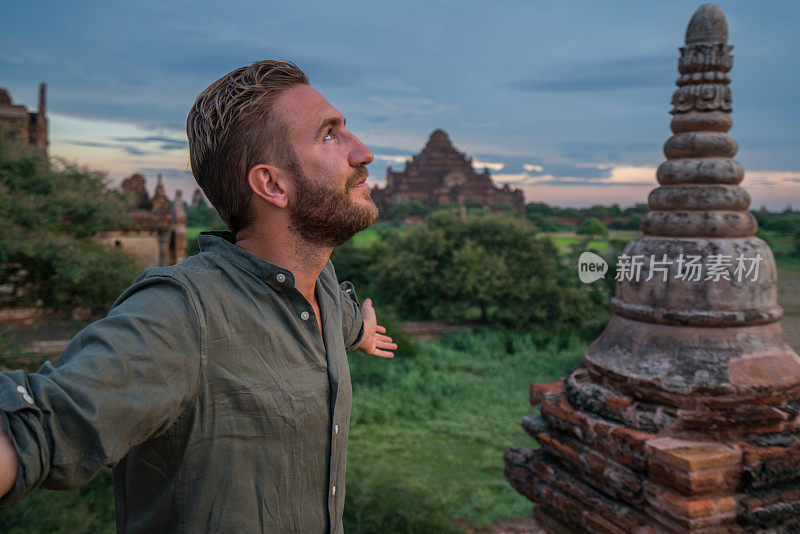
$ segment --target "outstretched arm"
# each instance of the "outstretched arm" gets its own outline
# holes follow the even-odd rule
[[[0,413],[3,425],[0,434],[0,489],[3,504],[13,504],[36,488],[67,489],[85,484],[105,465],[114,464],[133,447],[169,428],[196,395],[202,361],[201,326],[193,295],[178,279],[156,274],[140,279],[122,295],[108,316],[83,329],[71,342],[55,363],[45,362],[38,372],[6,371],[0,373]]]
[[[378,324],[375,311],[372,305],[372,300],[368,298],[364,300],[361,308],[364,324],[364,334],[359,343],[355,348],[367,354],[379,357],[388,358],[392,358],[394,355],[393,351],[397,349],[397,345],[393,342],[392,338],[386,335],[386,328]]]

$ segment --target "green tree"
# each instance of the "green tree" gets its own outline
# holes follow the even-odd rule
[[[643,215],[649,211],[649,205],[646,203],[638,203],[635,205],[627,208],[623,210],[623,215],[626,216]]]
[[[602,205],[594,205],[590,207],[582,209],[580,211],[582,217],[593,217],[601,220],[605,217],[609,215],[610,209]]]
[[[800,231],[798,231],[794,238],[794,242],[797,255],[798,254],[800,254]]]
[[[225,229],[225,225],[214,208],[206,204],[205,201],[201,201],[197,206],[190,206],[186,207],[187,227],[197,227],[207,229]]]
[[[579,225],[576,231],[577,236],[578,235],[586,236],[589,241],[597,237],[602,237],[604,238],[608,236],[608,230],[601,220],[595,217],[586,217]]]
[[[570,227],[569,226],[550,217],[540,216],[528,216],[529,220],[542,232],[560,232],[569,231]]]
[[[408,201],[399,203],[393,206],[388,216],[391,220],[398,221],[402,221],[410,217],[415,216],[423,218],[428,215],[430,209],[418,201]]]
[[[530,218],[537,216],[546,217],[550,217],[556,214],[556,209],[549,205],[545,203],[530,203],[526,205],[526,215]]]
[[[462,219],[456,212],[438,212],[430,215],[423,224],[408,229],[405,235],[397,235],[371,267],[371,278],[376,300],[389,303],[405,318],[459,321],[478,318],[488,323],[519,327],[537,324],[551,327],[580,324],[594,312],[592,297],[570,277],[562,266],[557,250],[550,240],[538,237],[534,226],[524,219],[503,214],[474,214]]]
[[[22,153],[0,146],[0,287],[4,288],[4,301],[13,304],[40,304],[48,309],[70,311],[76,308],[88,308],[94,311],[106,309],[134,278],[139,269],[129,257],[119,252],[106,249],[91,238],[95,233],[124,224],[127,204],[121,194],[107,190],[103,174],[62,162],[52,164],[32,154]]]

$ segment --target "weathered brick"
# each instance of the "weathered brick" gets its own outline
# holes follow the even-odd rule
[[[713,523],[722,518],[735,516],[739,510],[739,506],[733,495],[724,495],[696,497],[690,497],[679,494],[661,485],[648,481],[645,485],[645,497],[649,504],[681,525],[688,526],[694,524]]]
[[[587,531],[594,534],[625,534],[626,531],[597,515],[587,514],[585,525]]]
[[[634,401],[631,397],[624,397],[620,396],[618,397],[607,397],[603,400],[610,410],[620,411],[632,405]]]
[[[709,410],[681,411],[680,416],[680,425],[686,429],[700,430],[705,432],[712,431],[738,429],[742,431],[752,432],[754,428],[768,428],[776,425],[785,426],[794,426],[794,416],[774,406],[750,405],[722,410]]]
[[[543,450],[555,456],[583,475],[583,479],[594,487],[610,496],[620,498],[634,505],[641,503],[642,499],[642,478],[634,472],[616,461],[610,456],[567,436],[552,434],[544,428],[537,437]]]
[[[742,453],[737,449],[721,443],[691,441],[665,437],[652,440],[647,443],[648,449],[652,451],[654,456],[666,463],[686,471],[717,468],[740,465],[742,460]]]
[[[563,391],[564,380],[563,379],[556,382],[539,384],[537,383],[531,383],[529,387],[530,401],[532,405],[539,405],[546,397]]]
[[[739,482],[741,467],[738,465],[721,468],[697,470],[685,470],[654,457],[649,459],[648,468],[648,475],[650,479],[687,495],[698,495],[733,490]]]

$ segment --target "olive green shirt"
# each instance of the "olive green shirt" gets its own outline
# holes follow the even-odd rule
[[[45,363],[38,373],[8,372],[0,373],[0,406],[3,428],[10,437],[21,459],[15,488],[1,502],[15,502],[37,487],[64,489],[85,485],[103,466],[113,466],[117,532],[236,532],[341,532],[345,492],[345,463],[352,394],[346,351],[356,346],[363,334],[363,319],[351,284],[339,284],[329,261],[315,284],[323,326],[322,337],[311,305],[295,287],[292,272],[259,259],[233,244],[231,233],[209,233],[200,235],[201,253],[176,265],[147,270],[119,298],[108,315],[79,332],[55,364]]]

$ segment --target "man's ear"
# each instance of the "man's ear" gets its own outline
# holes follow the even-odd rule
[[[248,174],[248,180],[251,190],[257,195],[268,202],[278,207],[283,208],[287,207],[288,203],[287,187],[288,183],[284,174],[274,166],[266,164],[258,164],[251,168]]]

